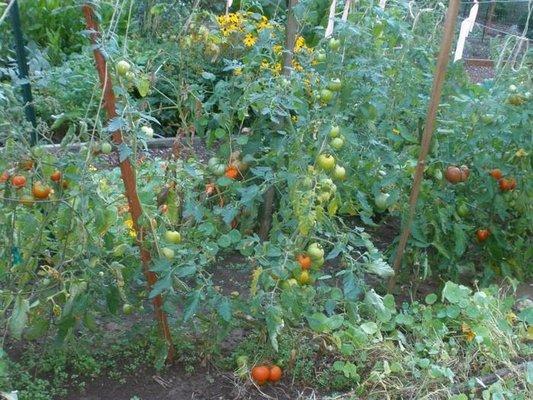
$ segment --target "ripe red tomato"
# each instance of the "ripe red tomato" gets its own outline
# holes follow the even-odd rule
[[[274,383],[279,381],[281,379],[282,375],[282,370],[279,366],[275,365],[270,368],[270,372],[269,381]]]
[[[514,190],[516,187],[516,180],[513,178],[505,179],[507,178],[502,178],[498,180],[499,187],[501,191],[505,192]]]
[[[501,179],[503,176],[503,174],[501,170],[497,168],[493,169],[492,169],[489,173],[491,177],[497,180]]]
[[[447,181],[453,184],[456,184],[462,181],[463,175],[463,174],[459,168],[455,166],[448,166],[445,172],[445,177]]]
[[[297,255],[297,260],[302,270],[307,270],[311,268],[312,262],[311,258],[307,255],[302,253]]]
[[[17,188],[21,188],[25,186],[26,184],[26,179],[24,176],[20,175],[17,175],[12,178],[12,184]]]
[[[8,171],[4,171],[0,176],[0,183],[4,183],[9,179],[10,175]]]
[[[238,169],[235,166],[231,165],[227,167],[225,171],[225,176],[231,179],[235,179],[238,177],[239,173]]]
[[[269,380],[270,376],[270,370],[268,367],[264,366],[257,366],[252,369],[252,376],[253,380],[257,382],[260,386],[264,384]]]
[[[34,198],[41,200],[47,199],[49,196],[51,192],[51,188],[43,185],[41,182],[37,182],[33,185],[32,192]]]
[[[56,170],[51,174],[50,179],[55,182],[59,182],[61,179],[61,172]]]
[[[487,229],[478,229],[476,232],[476,236],[479,242],[482,242],[486,240],[490,235],[490,231]]]

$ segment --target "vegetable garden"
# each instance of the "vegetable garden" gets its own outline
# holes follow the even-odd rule
[[[531,399],[533,390],[532,191],[531,149],[533,120],[531,32],[533,1],[405,1],[257,0],[215,1],[117,0],[113,1],[5,0],[0,3],[0,323],[0,399],[512,399]],[[474,84],[468,59],[452,59],[466,10],[479,6],[491,19],[522,7],[513,33],[483,37],[495,77]]]

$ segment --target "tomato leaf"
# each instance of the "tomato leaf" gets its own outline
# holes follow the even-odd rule
[[[30,307],[28,299],[24,299],[19,294],[16,298],[12,314],[9,321],[9,329],[12,336],[17,339],[20,339],[23,331],[27,324],[28,320],[28,314]]]
[[[198,308],[199,302],[201,298],[202,292],[199,290],[195,290],[194,292],[190,293],[187,299],[183,317],[183,321],[185,322],[191,318],[196,312]]]
[[[266,312],[266,324],[269,335],[270,341],[272,346],[277,353],[278,349],[278,342],[277,337],[281,332],[284,327],[284,321],[282,317],[284,311],[278,306],[269,306]]]

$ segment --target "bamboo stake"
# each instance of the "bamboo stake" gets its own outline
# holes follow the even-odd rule
[[[294,7],[298,4],[298,0],[290,0],[287,11],[286,33],[285,42],[285,48],[283,54],[283,75],[287,76],[291,75],[293,55],[298,27],[298,23],[294,15]],[[259,231],[259,236],[263,241],[267,240],[271,228],[274,205],[275,190],[274,186],[270,186],[265,193],[263,197],[263,209]]]
[[[403,230],[401,234],[393,266],[395,274],[391,278],[388,286],[389,292],[394,289],[401,264],[406,245],[411,232],[411,225],[415,214],[418,196],[419,196],[427,155],[429,151],[433,131],[443,86],[446,71],[449,60],[449,56],[453,39],[455,26],[460,6],[460,0],[450,0],[444,24],[444,30],[436,68],[428,111],[423,134],[420,152],[412,188],[409,200],[409,211],[408,216],[403,225]]]
[[[129,158],[127,158],[119,163],[122,178],[134,228],[137,233],[136,242],[140,250],[140,255],[143,267],[143,271],[147,281],[148,290],[157,282],[157,277],[155,273],[150,270],[151,256],[149,251],[145,246],[143,242],[146,234],[145,228],[139,224],[139,219],[143,213],[142,208],[137,192],[135,173]],[[92,6],[88,4],[83,4],[82,9],[86,22],[87,29],[91,32],[90,36],[93,47],[93,52],[96,64],[96,67],[103,90],[104,106],[109,121],[117,117],[116,108],[116,99],[113,90],[111,78],[108,72],[106,61],[98,46],[98,42],[100,35],[98,25],[94,18]],[[154,306],[156,318],[158,322],[162,334],[168,346],[167,361],[169,362],[173,360],[174,352],[170,330],[166,315],[162,308],[162,297],[159,295],[152,300]],[[115,130],[112,134],[112,139],[115,145],[119,145],[124,142],[121,130]]]

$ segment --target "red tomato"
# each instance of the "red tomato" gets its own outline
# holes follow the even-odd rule
[[[264,366],[257,366],[252,369],[252,376],[253,380],[257,382],[260,386],[266,383],[270,378],[270,370],[268,367]]]
[[[59,182],[61,179],[61,172],[56,170],[51,174],[50,179],[55,182]]]
[[[24,176],[20,175],[17,175],[12,178],[12,184],[17,188],[21,188],[25,186],[26,184],[26,179]]]
[[[493,169],[492,169],[489,173],[491,177],[497,180],[501,179],[503,176],[503,174],[501,170],[497,168]]]
[[[456,184],[462,181],[464,173],[462,173],[461,169],[455,166],[448,166],[446,170],[445,171],[445,177],[447,181],[453,184]]]
[[[282,375],[282,370],[279,366],[275,365],[270,368],[270,372],[269,381],[274,383],[279,381],[281,379]]]
[[[302,270],[307,270],[311,268],[312,262],[311,258],[307,255],[302,253],[297,255],[297,260]]]
[[[482,242],[486,240],[490,235],[490,231],[487,229],[478,229],[476,232],[476,236],[478,240],[478,241]]]

